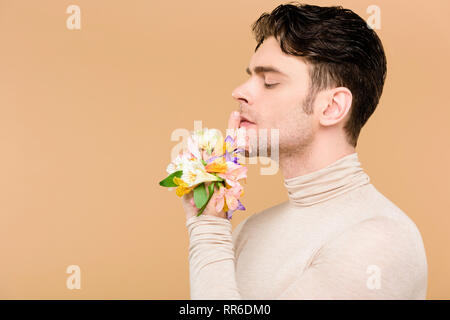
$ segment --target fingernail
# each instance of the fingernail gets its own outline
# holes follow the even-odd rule
[[[240,116],[240,113],[238,111],[234,111],[233,114],[233,116],[238,117]]]

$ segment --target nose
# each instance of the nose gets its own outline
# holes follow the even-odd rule
[[[245,102],[247,105],[249,102],[249,98],[248,94],[246,94],[242,85],[233,90],[231,96],[235,99],[240,103]]]

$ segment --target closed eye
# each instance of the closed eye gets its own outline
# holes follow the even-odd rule
[[[271,84],[264,83],[264,86],[267,88],[271,88],[277,85],[279,83]]]

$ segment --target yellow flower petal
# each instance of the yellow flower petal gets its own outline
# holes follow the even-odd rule
[[[173,181],[176,185],[181,186],[187,186],[187,183],[185,182],[180,178],[175,176],[173,179]]]
[[[227,205],[225,200],[224,202],[223,211],[226,212],[229,210]]]
[[[193,187],[188,187],[188,184],[181,179],[182,178],[174,177],[173,180],[174,183],[179,186],[176,189],[176,195],[180,197],[192,191]]]
[[[218,158],[204,167],[207,172],[224,173],[227,171],[227,165],[224,159],[222,158]]]
[[[191,187],[180,186],[176,188],[176,195],[180,197],[181,197],[186,194],[192,191],[193,188]]]

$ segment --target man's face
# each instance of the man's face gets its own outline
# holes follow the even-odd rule
[[[313,139],[313,116],[306,114],[303,110],[303,105],[309,89],[309,81],[308,67],[300,58],[283,53],[277,40],[273,37],[268,37],[253,55],[247,70],[250,76],[248,80],[233,91],[232,96],[239,102],[241,111],[241,122],[240,127],[245,127],[248,131],[252,130],[267,129],[268,151],[270,157],[270,144],[271,129],[278,129],[280,154],[297,152],[305,149]],[[279,70],[279,72],[272,71],[268,68]],[[246,122],[245,118],[251,122]]]

